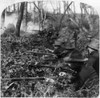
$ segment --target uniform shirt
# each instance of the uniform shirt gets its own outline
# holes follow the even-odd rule
[[[99,79],[97,74],[95,70],[92,66],[86,66],[84,65],[76,66],[77,64],[74,65],[74,62],[73,65],[74,66],[71,66],[73,70],[77,71],[78,72],[76,76],[74,77],[76,77],[73,82],[74,82],[76,86],[75,85],[75,90],[77,90],[81,88],[85,83],[86,82],[85,88],[86,87],[90,88],[88,87],[91,85],[92,87],[95,83],[96,81],[98,84],[98,79]],[[95,80],[95,82],[92,81]],[[93,83],[94,83],[94,84],[93,85]]]
[[[99,78],[96,72],[92,66],[88,66],[86,67],[87,66],[83,67],[80,73],[79,74],[80,77],[82,81],[82,85],[83,84],[85,88],[92,88],[94,85],[99,84]]]
[[[94,51],[90,53],[88,62],[86,66],[93,66],[93,67],[99,76],[99,52],[98,51]]]
[[[85,66],[81,68],[83,69],[80,71],[79,75],[84,83],[87,79],[91,78],[96,75],[97,77],[97,75],[93,67],[92,66],[88,66],[88,67]]]

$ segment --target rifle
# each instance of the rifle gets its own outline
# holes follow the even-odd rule
[[[28,80],[35,80],[33,81],[41,80],[45,80],[45,77],[20,77],[18,78],[1,78],[1,80],[10,80],[15,81]]]
[[[37,56],[38,55],[42,56],[43,55],[47,55],[56,56],[56,55],[52,53],[48,53],[38,52],[33,52],[33,51],[29,53],[33,53],[32,54]]]
[[[62,71],[69,73],[67,72],[74,74],[72,73],[77,73],[69,67],[67,63],[66,66],[51,66],[36,64],[38,65],[29,65],[29,69],[32,69],[30,70],[34,69],[39,68],[37,69],[44,68],[49,68],[53,70],[53,72],[57,72]]]

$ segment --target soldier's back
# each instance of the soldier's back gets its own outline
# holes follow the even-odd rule
[[[88,60],[87,66],[93,66],[93,67],[99,76],[99,52],[97,51],[95,51],[91,53],[89,57],[89,62]]]
[[[79,74],[80,77],[83,83],[84,87],[90,88],[91,87],[95,85],[95,83],[100,83],[98,82],[99,78],[96,72],[92,66],[86,66],[88,67],[84,66]],[[84,84],[85,84],[85,85],[84,86]]]

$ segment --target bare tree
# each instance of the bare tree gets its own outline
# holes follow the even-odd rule
[[[59,0],[59,6],[58,10],[59,8],[59,12],[61,15],[61,3],[60,5],[61,2]]]
[[[68,10],[70,6],[73,2],[71,2],[64,11],[64,13],[61,18],[59,24],[59,26],[58,33],[62,27],[62,23],[67,11]]]
[[[25,2],[25,25],[27,31],[27,2]]]
[[[17,11],[19,14],[20,8],[20,4],[18,2],[17,7]]]
[[[20,11],[18,19],[16,26],[16,30],[15,33],[17,37],[20,37],[20,28],[23,17],[24,10],[25,2],[22,2],[20,7]]]
[[[13,5],[14,11],[16,11],[16,7],[14,3]]]
[[[10,6],[8,6],[7,9],[8,12],[12,11],[11,10]]]
[[[4,9],[1,16],[1,26],[3,27],[4,26],[5,18],[6,9]]]
[[[87,9],[89,8],[92,9],[91,6],[86,5],[88,4],[81,3],[80,5],[81,11],[81,16],[83,21],[82,13],[84,15],[85,13],[85,18],[87,21],[88,22],[90,31],[93,31],[93,24],[91,22],[90,16],[91,16],[88,11]]]
[[[38,5],[35,4],[35,2],[33,2],[34,6],[38,9],[39,17],[38,15],[39,25],[39,31],[41,26],[43,30],[43,23],[46,17],[46,14],[43,9],[43,1],[38,1]]]

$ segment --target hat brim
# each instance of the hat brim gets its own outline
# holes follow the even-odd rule
[[[56,46],[62,46],[60,45],[53,45]]]
[[[96,51],[98,51],[98,48],[95,48],[91,46],[88,46],[88,48],[90,48]]]
[[[64,48],[67,50],[74,50],[76,48],[71,47],[73,48]]]
[[[73,59],[66,57],[68,58],[64,58],[64,61],[69,62],[84,62],[88,61],[88,58],[80,59]]]
[[[99,41],[97,39],[93,39],[88,46],[90,48],[94,50],[99,50]]]

